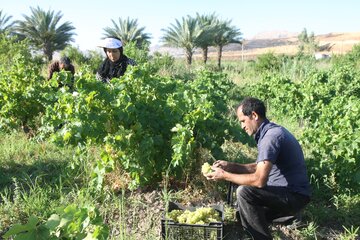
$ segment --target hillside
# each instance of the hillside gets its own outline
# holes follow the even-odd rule
[[[241,45],[237,44],[231,44],[223,48],[223,59],[241,59],[248,60],[256,58],[258,55],[270,52],[277,54],[294,54],[298,51],[297,40],[297,34],[293,33],[285,34],[287,33],[275,33],[277,34],[272,33],[260,34],[251,39],[244,39],[243,51]],[[353,32],[349,33],[330,33],[316,36],[316,40],[319,44],[321,48],[321,53],[332,55],[333,54],[343,54],[351,50],[353,46],[360,43],[360,32]],[[168,53],[176,57],[184,57],[183,50],[165,47],[156,47],[151,51],[157,51],[163,53]],[[215,59],[217,55],[215,48],[209,48],[209,59]],[[201,53],[198,49],[194,55],[195,59],[201,58]]]
[[[293,37],[282,38],[262,39],[257,39],[245,40],[244,45],[243,54],[241,50],[241,45],[235,48],[225,49],[223,55],[224,59],[231,59],[244,57],[244,59],[253,59],[258,55],[263,54],[268,52],[272,52],[276,54],[295,54],[298,50],[297,36]],[[316,42],[317,40],[321,49],[321,53],[332,55],[333,54],[343,54],[351,50],[353,46],[360,43],[360,32],[354,33],[332,33],[321,35],[316,36]],[[212,55],[216,56],[215,51]]]

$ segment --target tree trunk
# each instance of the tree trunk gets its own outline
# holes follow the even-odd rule
[[[222,53],[223,46],[218,46],[218,50],[217,55],[218,65],[217,63],[219,69],[221,67],[221,63]]]
[[[52,61],[53,56],[53,52],[50,47],[48,43],[45,43],[45,47],[43,49],[44,54],[47,58],[49,62]]]
[[[44,51],[44,54],[49,62],[51,62],[53,58],[52,57],[53,54],[49,52]]]
[[[186,53],[187,64],[190,65],[192,64],[192,55],[193,55],[192,51],[187,50]]]
[[[202,48],[203,52],[203,63],[206,64],[207,63],[208,55],[208,47],[204,47],[206,48]]]

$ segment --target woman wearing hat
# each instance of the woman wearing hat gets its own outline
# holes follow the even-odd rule
[[[123,50],[122,43],[118,38],[110,37],[103,40],[103,41],[99,47],[103,48],[106,54],[106,58],[101,65],[96,74],[96,78],[103,82],[108,83],[113,78],[117,78],[124,75],[128,65],[136,65],[136,62],[132,59],[128,58],[127,56],[123,54]]]

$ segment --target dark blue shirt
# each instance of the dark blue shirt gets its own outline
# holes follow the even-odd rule
[[[310,190],[310,186],[307,174],[303,152],[299,143],[291,133],[283,127],[271,122],[265,120],[261,125],[255,135],[255,140],[257,143],[258,152],[257,163],[266,160],[270,161],[273,165],[267,182],[267,186],[272,186],[287,187],[292,192],[298,193],[309,196],[311,195]]]

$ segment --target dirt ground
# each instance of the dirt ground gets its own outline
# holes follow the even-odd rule
[[[161,191],[151,190],[153,191],[133,193],[125,198],[127,198],[125,210],[125,223],[126,233],[133,238],[130,239],[143,239],[162,240],[161,220],[163,219],[165,211],[163,197]],[[307,226],[305,222],[300,221],[286,225],[271,225],[271,230],[276,237],[273,239],[292,240],[300,239],[298,236],[297,231]],[[222,235],[224,240],[241,240],[250,239],[243,231],[237,221],[225,221],[223,227],[223,233]],[[318,239],[329,240],[333,240],[338,239],[336,231],[330,227],[321,229],[322,234],[318,236]],[[206,198],[203,199],[203,204],[194,198],[193,204],[204,206],[226,204],[225,201],[211,202],[211,200]],[[125,230],[117,225],[112,229],[112,237],[117,238]],[[124,222],[124,219],[120,220],[121,213],[118,212],[111,216],[111,221]],[[183,192],[180,194],[190,194],[188,197],[199,195],[197,193],[189,193]]]

